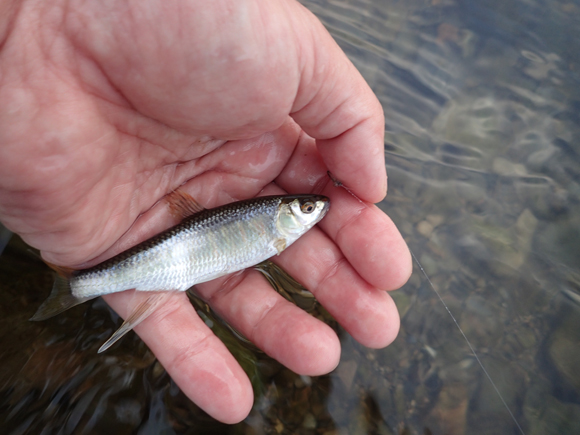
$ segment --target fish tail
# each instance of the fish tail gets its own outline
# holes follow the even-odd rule
[[[50,318],[86,301],[95,298],[93,297],[77,298],[72,293],[69,278],[59,275],[57,275],[50,295],[30,319],[32,321],[41,321]]]

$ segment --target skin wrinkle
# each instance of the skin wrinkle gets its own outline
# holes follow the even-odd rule
[[[171,191],[186,185],[192,178],[204,173],[203,168],[201,168],[200,161],[195,159],[187,161],[180,161],[176,166],[172,184],[170,184],[169,191],[165,192],[166,195]]]
[[[220,284],[219,289],[211,294],[207,301],[210,306],[213,302],[217,306],[216,301],[223,298],[227,297],[234,290],[240,285],[241,285],[247,280],[248,276],[247,269],[231,274],[225,278],[223,278],[223,282]]]
[[[320,92],[322,84],[319,77],[325,77],[325,72],[327,63],[322,59],[326,59],[326,53],[318,50],[320,34],[314,32],[312,27],[306,28],[309,38],[302,43],[298,47],[301,76],[300,86],[297,91],[291,114],[300,112],[313,101],[316,94]],[[316,89],[314,96],[305,95],[306,89]],[[301,5],[303,14],[308,15],[312,15],[306,8]],[[302,26],[293,26],[293,29],[300,29],[304,31]],[[307,78],[304,77],[304,71],[308,71]],[[300,42],[303,36],[302,34],[297,38]],[[323,25],[316,21],[315,26]]]
[[[99,232],[103,234],[106,233],[108,229],[117,227],[115,223],[110,219],[106,219],[106,224]],[[87,239],[87,237],[94,238],[95,236],[98,240],[98,235],[93,234],[92,229],[85,235],[78,236],[81,239]],[[140,214],[144,211],[142,206],[140,206],[138,211],[133,213],[134,217]],[[100,250],[104,250],[109,248],[101,244],[98,248]],[[140,198],[139,196],[134,196],[131,198],[132,202]],[[91,196],[89,191],[89,193],[87,197]],[[144,181],[147,182],[148,180]]]
[[[278,121],[278,123],[276,125],[280,123]]]
[[[332,237],[339,246],[342,245],[340,241],[342,232],[349,227],[354,224],[362,218],[364,213],[370,211],[368,207],[363,201],[364,207],[359,208],[356,212],[351,215],[349,219],[340,225],[336,230]]]
[[[237,173],[231,173],[226,170],[218,168],[214,168],[203,173],[198,176],[207,175],[214,175],[220,178],[223,178],[224,174],[232,177],[236,177],[245,180],[260,181],[260,180]],[[229,192],[222,192],[222,194],[225,193],[229,196],[227,201],[219,200],[216,198],[211,198],[209,203],[214,204],[214,206],[225,204],[225,203],[238,201],[245,198],[238,195],[233,194]],[[254,193],[258,194],[260,190],[258,190]],[[218,181],[217,184],[221,184]]]
[[[261,329],[254,329],[256,341],[262,348],[266,349],[267,353],[277,359],[282,361],[291,369],[299,374],[316,375],[320,369],[313,371],[311,366],[295,358],[295,352],[299,354],[305,352],[316,353],[323,347],[336,347],[337,335],[325,324],[320,324],[320,329],[316,330],[313,324],[321,322],[303,312],[298,313],[303,316],[301,323],[296,323],[296,315],[299,308],[280,297],[280,301],[275,309],[279,311],[277,319],[272,319],[268,316]],[[321,361],[316,361],[316,365],[320,365]],[[275,343],[282,344],[276,348]],[[321,363],[326,365],[328,360]],[[275,314],[275,310],[269,313]],[[269,334],[272,330],[275,334]]]
[[[77,75],[80,79],[80,85],[87,95],[91,95],[108,104],[127,109],[135,113],[135,109],[123,94],[121,89],[115,86],[114,84],[107,75],[102,66],[97,63],[81,45],[75,43],[74,37],[70,42],[79,54],[75,57],[77,68],[76,67]],[[81,62],[85,62],[100,73],[100,78],[105,80],[108,89],[105,91],[99,91],[98,87],[91,86],[82,72],[80,66]],[[109,98],[114,96],[118,101]]]
[[[317,140],[323,140],[336,139],[351,131],[359,124],[360,124],[367,119],[363,117],[362,119],[356,121],[353,125],[349,125],[342,120],[339,122],[331,122],[336,114],[344,111],[344,107],[349,107],[350,105],[349,101],[350,97],[349,95],[345,95],[342,101],[333,107],[334,108],[315,124],[309,126],[309,130],[316,131]],[[333,132],[337,123],[341,126],[342,132],[338,135],[331,133],[324,133],[321,126],[326,126],[324,127]],[[321,103],[316,101],[317,97],[315,97],[309,105],[304,108],[308,109],[310,104],[315,106]],[[344,113],[340,114],[344,116]]]
[[[195,360],[199,356],[204,354],[211,350],[214,341],[219,339],[209,330],[201,339],[197,339],[194,346],[185,346],[181,352],[177,352],[172,359],[165,363],[167,369],[175,370],[179,370],[181,367],[190,365],[192,360]]]
[[[232,171],[229,167],[225,167],[220,159],[217,165],[212,166],[212,163],[215,158],[214,156],[204,156],[199,159],[200,165],[207,167],[212,167],[211,171],[209,170],[206,172],[217,172],[234,176],[242,178],[246,180],[252,180],[258,182],[263,182],[263,172],[257,173],[253,176],[247,173],[241,173],[240,170],[247,170],[247,168],[242,167],[237,171]],[[261,147],[261,145],[253,145],[252,148]],[[268,181],[271,182],[275,177],[269,178]],[[282,161],[283,159],[278,158],[277,161]],[[210,160],[210,162],[206,164],[206,160]],[[234,197],[237,199],[243,199],[238,197]],[[224,146],[228,144],[227,141]],[[292,152],[296,149],[294,145],[294,149]]]
[[[102,216],[105,220],[105,224],[101,230],[101,234],[106,234],[110,228],[114,228],[118,225],[118,221],[112,219],[112,217],[116,215],[120,216],[122,214],[128,214],[130,215],[132,211],[131,202],[129,207],[124,213],[120,210],[118,210],[112,206],[108,216]],[[98,190],[98,184],[96,180],[92,187],[91,187],[81,200],[85,203],[87,207],[90,207],[90,197],[93,192]],[[122,185],[115,185],[112,189],[119,188],[116,190],[120,190]],[[112,195],[107,199],[114,202],[115,198]],[[106,172],[115,172],[113,168]],[[104,173],[100,176],[104,177]],[[103,213],[102,209],[99,213]]]
[[[312,147],[307,146],[306,141],[313,140],[304,131],[300,131],[293,145],[293,149],[287,160],[290,164],[295,160],[299,160],[299,155],[302,154],[305,156],[312,153]],[[306,193],[322,193],[323,189],[317,190],[321,185],[325,189],[328,183],[323,182],[325,179],[330,180],[326,172],[320,172],[316,175],[318,176],[318,181],[308,185],[302,185],[298,191]],[[285,178],[296,179],[297,168],[295,168],[288,170],[288,165],[285,170],[280,173],[273,181],[282,188]]]
[[[356,265],[370,255],[382,256],[386,245],[394,252],[403,253],[404,243],[392,225],[389,234],[371,233],[382,222],[377,209],[344,227],[358,208],[355,199],[328,185],[327,169],[362,198],[376,199],[385,174],[381,173],[380,106],[360,75],[313,15],[294,1],[249,0],[247,22],[238,21],[241,33],[214,23],[233,19],[215,12],[214,2],[163,0],[149,0],[132,2],[67,0],[65,29],[52,9],[49,26],[60,30],[49,47],[42,46],[42,12],[57,0],[25,0],[27,14],[16,18],[18,25],[0,54],[4,87],[8,82],[29,88],[30,95],[17,95],[16,87],[0,88],[1,98],[13,111],[0,111],[0,142],[0,176],[6,185],[21,185],[36,162],[38,139],[45,129],[59,131],[66,159],[75,171],[48,179],[38,178],[29,186],[31,194],[45,195],[46,204],[26,204],[26,195],[13,194],[14,211],[5,210],[4,192],[0,197],[3,223],[21,215],[20,230],[37,232],[28,240],[55,264],[90,266],[134,245],[176,223],[169,214],[162,196],[179,185],[203,204],[215,205],[278,190],[268,184],[273,178],[293,194],[324,187],[335,206],[323,222],[327,229],[339,229],[341,246],[317,228],[302,250],[289,250],[278,258],[300,282],[315,281],[337,321],[354,331],[376,328],[371,337],[359,336],[363,343],[385,344],[386,331],[392,332],[397,319],[392,305],[362,278],[389,283],[392,276]],[[241,421],[252,407],[251,383],[220,341],[209,339],[208,331],[183,293],[177,304],[184,306],[157,322],[144,322],[136,328],[183,391],[214,417],[227,422]],[[340,344],[333,332],[301,311],[269,299],[277,296],[264,280],[256,287],[243,289],[236,295],[214,294],[211,302],[230,318],[239,312],[267,352],[297,369],[325,374],[338,359]],[[327,114],[333,140],[316,142],[303,131],[310,121],[322,130],[319,117]],[[255,64],[230,61],[249,33],[248,45],[267,37],[267,47],[251,46]],[[351,104],[369,117],[368,122],[357,123],[360,113],[334,111],[347,94]],[[366,298],[372,312],[351,316],[356,298]],[[287,109],[309,103],[297,125]],[[120,313],[126,313],[127,297],[107,298]],[[196,353],[176,360],[175,355],[199,342],[203,341]],[[272,146],[272,167],[256,166]],[[245,0],[218,0],[234,11]],[[276,125],[285,123],[274,132],[261,131],[260,127]],[[88,146],[105,131],[117,133]],[[343,132],[337,119],[356,126]],[[273,142],[260,145],[263,133],[273,137]],[[94,176],[105,177],[97,187],[90,186]],[[207,285],[205,296],[211,296],[217,283]],[[39,48],[49,51],[49,69]],[[225,143],[225,139],[227,134],[244,140]],[[353,167],[368,165],[354,178]],[[124,104],[121,97],[133,97],[133,105]],[[237,298],[235,307],[227,304],[232,297]],[[402,267],[396,257],[391,268]],[[137,112],[138,108],[150,111],[147,116]],[[255,7],[261,15],[251,17]],[[207,40],[217,49],[208,49]]]
[[[317,124],[309,124],[307,131],[315,131],[318,140],[325,140],[338,138],[345,133],[353,130],[359,124],[368,118],[363,114],[361,119],[356,119],[360,116],[360,111],[354,111],[349,108],[352,106],[352,99],[351,92],[342,95],[341,102],[333,102],[330,106],[332,110],[321,118],[317,117]],[[335,86],[334,81],[330,82],[327,81],[319,85],[317,92],[301,110],[292,114],[298,119],[302,116],[308,117],[308,110],[313,106],[315,107],[319,105],[327,106],[326,101],[333,97],[332,92]],[[343,116],[353,112],[355,113],[354,119],[355,121],[353,125],[344,127],[344,119],[340,123],[334,122],[329,122],[338,111]],[[334,133],[336,129],[335,124],[340,124],[342,132],[338,134]],[[333,133],[323,133],[321,125],[333,132]],[[339,73],[335,72],[330,76],[335,78]],[[324,100],[320,100],[320,95],[324,95]],[[345,107],[350,109],[345,111]],[[351,117],[347,116],[347,119]]]
[[[139,212],[133,212],[135,215],[134,221],[124,233],[120,235],[118,240],[110,246],[106,246],[105,243],[100,244],[96,249],[95,247],[96,252],[101,252],[101,255],[94,257],[91,259],[85,259],[82,263],[78,263],[73,266],[76,268],[84,268],[92,266],[99,263],[99,262],[111,257],[116,254],[129,247],[128,245],[123,249],[114,249],[118,244],[118,242],[124,238],[139,222],[140,218],[159,203],[163,198],[158,200],[146,210],[143,210]],[[107,221],[105,226],[102,231],[103,235],[106,233],[106,229],[110,227],[115,228],[119,225],[110,221]],[[140,198],[139,196],[131,196],[131,204],[136,200]],[[110,255],[103,257],[103,253],[110,252],[112,248],[114,250]],[[131,214],[131,206],[127,209],[125,209],[125,214]],[[135,240],[130,246],[137,244],[141,240]],[[161,228],[158,232],[162,232]]]
[[[98,66],[98,68],[108,84],[117,94],[131,111],[131,112],[136,113],[137,111],[130,99],[123,93],[122,89],[115,84],[102,66]],[[91,62],[96,63],[89,53],[84,45],[78,43],[77,39],[73,37],[72,39],[72,43],[77,50],[84,54],[86,58],[91,60]],[[170,128],[168,125],[156,119],[148,118],[146,119],[162,125],[165,127]],[[174,152],[163,145],[163,141],[155,144],[156,145],[165,148],[169,152]],[[99,93],[98,98],[116,105],[119,104],[105,99]],[[81,79],[82,84],[86,82]],[[140,138],[147,141],[144,137]],[[118,127],[119,131],[124,131],[119,128]],[[132,10],[132,8],[128,8],[128,10]],[[135,137],[139,137],[137,134]]]
[[[18,13],[22,6],[23,1],[17,0],[14,1],[6,1],[0,2],[0,53],[1,53],[7,40],[9,40],[11,33],[16,25],[16,20],[13,18],[18,15]],[[0,87],[2,74],[0,69]]]
[[[350,128],[344,131],[340,134],[330,139],[340,140],[352,132],[363,127],[363,125],[368,123],[372,123],[372,120],[369,118],[362,118]],[[365,170],[366,166],[364,163],[360,163],[360,159],[353,159],[351,154],[351,158],[349,159],[348,170],[344,172],[351,174],[355,174],[360,173],[361,170]],[[371,148],[377,152],[377,154],[379,149],[377,146],[376,148]],[[325,139],[321,142],[326,143],[327,139]]]
[[[317,182],[313,185],[311,190],[307,193],[320,194],[325,191],[328,187],[328,183],[332,181],[328,175],[329,174],[325,174],[320,176]]]
[[[129,207],[122,209],[112,207],[103,227],[101,229],[100,233],[104,241],[106,239],[105,235],[110,232],[114,232],[119,226],[119,222],[122,222],[126,220],[131,220],[131,217],[136,220],[135,216],[139,216],[142,212],[134,204],[137,199],[138,198],[133,196],[130,201]],[[100,246],[97,252],[103,252],[111,247],[104,243],[100,245]],[[132,226],[124,232],[129,231]],[[116,199],[112,198],[110,199],[113,201]]]
[[[341,265],[346,264],[348,268],[349,265],[345,257],[341,256],[333,261],[333,262],[322,275],[323,277],[313,288],[313,293],[315,297],[319,290],[325,287],[327,282],[338,274]]]
[[[128,190],[139,192],[149,184],[153,183],[159,186],[158,190],[162,191],[166,194],[175,189],[167,187],[176,184],[172,182],[175,171],[176,163],[166,164],[159,170],[153,170],[153,163],[147,165],[145,162],[145,166],[133,172],[140,174],[138,183],[132,182],[132,188]],[[129,210],[129,215],[138,216],[156,204],[141,203],[142,195],[132,195]],[[110,172],[116,172],[119,167],[124,166],[130,161],[137,162],[141,162],[140,158],[135,160],[134,156],[127,156],[123,161],[111,167]],[[138,140],[141,145],[137,154],[146,153],[143,149],[144,146],[150,146],[157,147],[157,144],[153,144],[141,138],[130,136]],[[164,147],[163,148],[169,154],[173,153],[177,157],[177,153]],[[115,187],[119,188],[124,185],[118,185]],[[146,166],[150,166],[151,169],[146,169]],[[167,172],[172,174],[166,176]],[[127,171],[118,171],[124,173]]]
[[[176,161],[183,161],[184,156],[194,144],[191,143],[192,138],[185,137],[178,142],[184,142],[184,144],[177,147],[166,144],[161,140],[153,142],[153,141],[141,135],[137,131],[134,133],[124,132],[118,128],[121,132],[125,133],[129,136],[134,138],[139,141],[141,150],[139,156],[145,152],[141,149],[146,146],[150,146],[156,149],[159,148],[165,151],[167,157],[163,160],[169,164],[175,164]],[[171,128],[159,121],[148,118],[146,118],[146,122],[151,122],[161,125],[169,130],[173,130]],[[150,169],[154,168],[154,161],[146,165]],[[209,152],[203,152],[199,155],[196,155],[196,158],[200,158]],[[193,159],[189,159],[184,161],[189,161]],[[183,135],[187,137],[191,135]]]
[[[298,123],[301,118],[307,118],[311,119],[309,112],[313,106],[315,108],[321,106],[325,107],[330,106],[332,111],[324,114],[321,119],[317,113],[317,122],[313,124],[308,123],[308,127],[305,131],[320,140],[327,139],[319,132],[319,126],[327,121],[334,111],[334,104],[329,104],[326,102],[335,97],[331,95],[326,92],[332,92],[335,84],[327,83],[319,84],[316,94],[312,96],[306,104],[298,111],[292,111],[291,115]],[[334,135],[328,139],[333,137],[339,135]],[[324,97],[319,96],[324,94]],[[343,97],[348,99],[348,96]]]
[[[268,323],[271,319],[270,320],[271,315],[277,311],[281,311],[284,312],[284,307],[286,300],[281,298],[274,298],[274,305],[268,305],[266,309],[261,311],[260,316],[257,320],[251,327],[251,333],[249,339],[253,342],[256,335],[256,331],[260,332],[260,328],[264,323]]]
[[[363,163],[359,163],[359,159],[350,159],[348,167],[349,169],[343,172],[350,174],[355,174],[360,173],[361,170],[366,170],[368,166]],[[355,197],[358,201],[365,202],[355,195],[354,196],[353,192],[349,190],[344,189],[351,195]],[[351,130],[345,132],[333,139],[338,139],[346,134],[350,133]],[[349,187],[348,185],[344,187]],[[361,121],[364,122],[365,120]],[[356,162],[356,167],[355,165]]]

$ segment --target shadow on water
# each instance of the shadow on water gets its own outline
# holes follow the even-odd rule
[[[387,123],[385,151],[389,176],[389,196],[380,206],[393,218],[472,345],[522,429],[527,435],[580,433],[580,76],[580,6],[573,2],[529,0],[489,1],[434,0],[426,1],[334,0],[304,2],[324,23],[373,88],[383,104]],[[50,286],[51,274],[14,238],[3,252],[0,263],[1,315],[0,424],[7,433],[129,433],[264,434],[268,433],[341,434],[521,434],[454,323],[425,278],[417,270],[404,288],[393,293],[402,317],[401,333],[393,345],[383,350],[367,350],[339,329],[343,350],[340,366],[328,376],[309,378],[293,374],[237,338],[199,305],[198,311],[235,353],[251,377],[258,396],[252,415],[240,425],[224,426],[208,418],[183,396],[139,339],[132,335],[105,355],[96,355],[96,350],[120,322],[100,300],[39,324],[26,322]]]

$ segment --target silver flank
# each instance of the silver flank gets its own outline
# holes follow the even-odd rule
[[[184,291],[194,285],[253,266],[280,252],[311,228],[327,213],[329,203],[326,197],[299,195],[257,198],[203,211],[185,219],[182,223],[129,250],[95,267],[79,271],[70,281],[73,296],[79,298],[92,297],[132,289],[143,291],[174,290]],[[302,207],[305,201],[310,201],[307,208]],[[308,212],[302,214],[301,207]]]

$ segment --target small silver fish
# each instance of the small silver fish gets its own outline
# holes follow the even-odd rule
[[[178,190],[168,195],[171,211],[184,219],[181,223],[91,268],[80,270],[70,270],[51,265],[58,273],[51,295],[39,308],[31,320],[40,321],[58,314],[74,306],[99,296],[131,289],[154,293],[128,317],[119,330],[100,348],[99,353],[105,350],[149,315],[170,291],[184,291],[195,285],[253,266],[283,251],[322,219],[328,211],[330,203],[328,198],[320,195],[289,195],[260,197],[233,203],[212,209],[205,210],[190,196]]]

